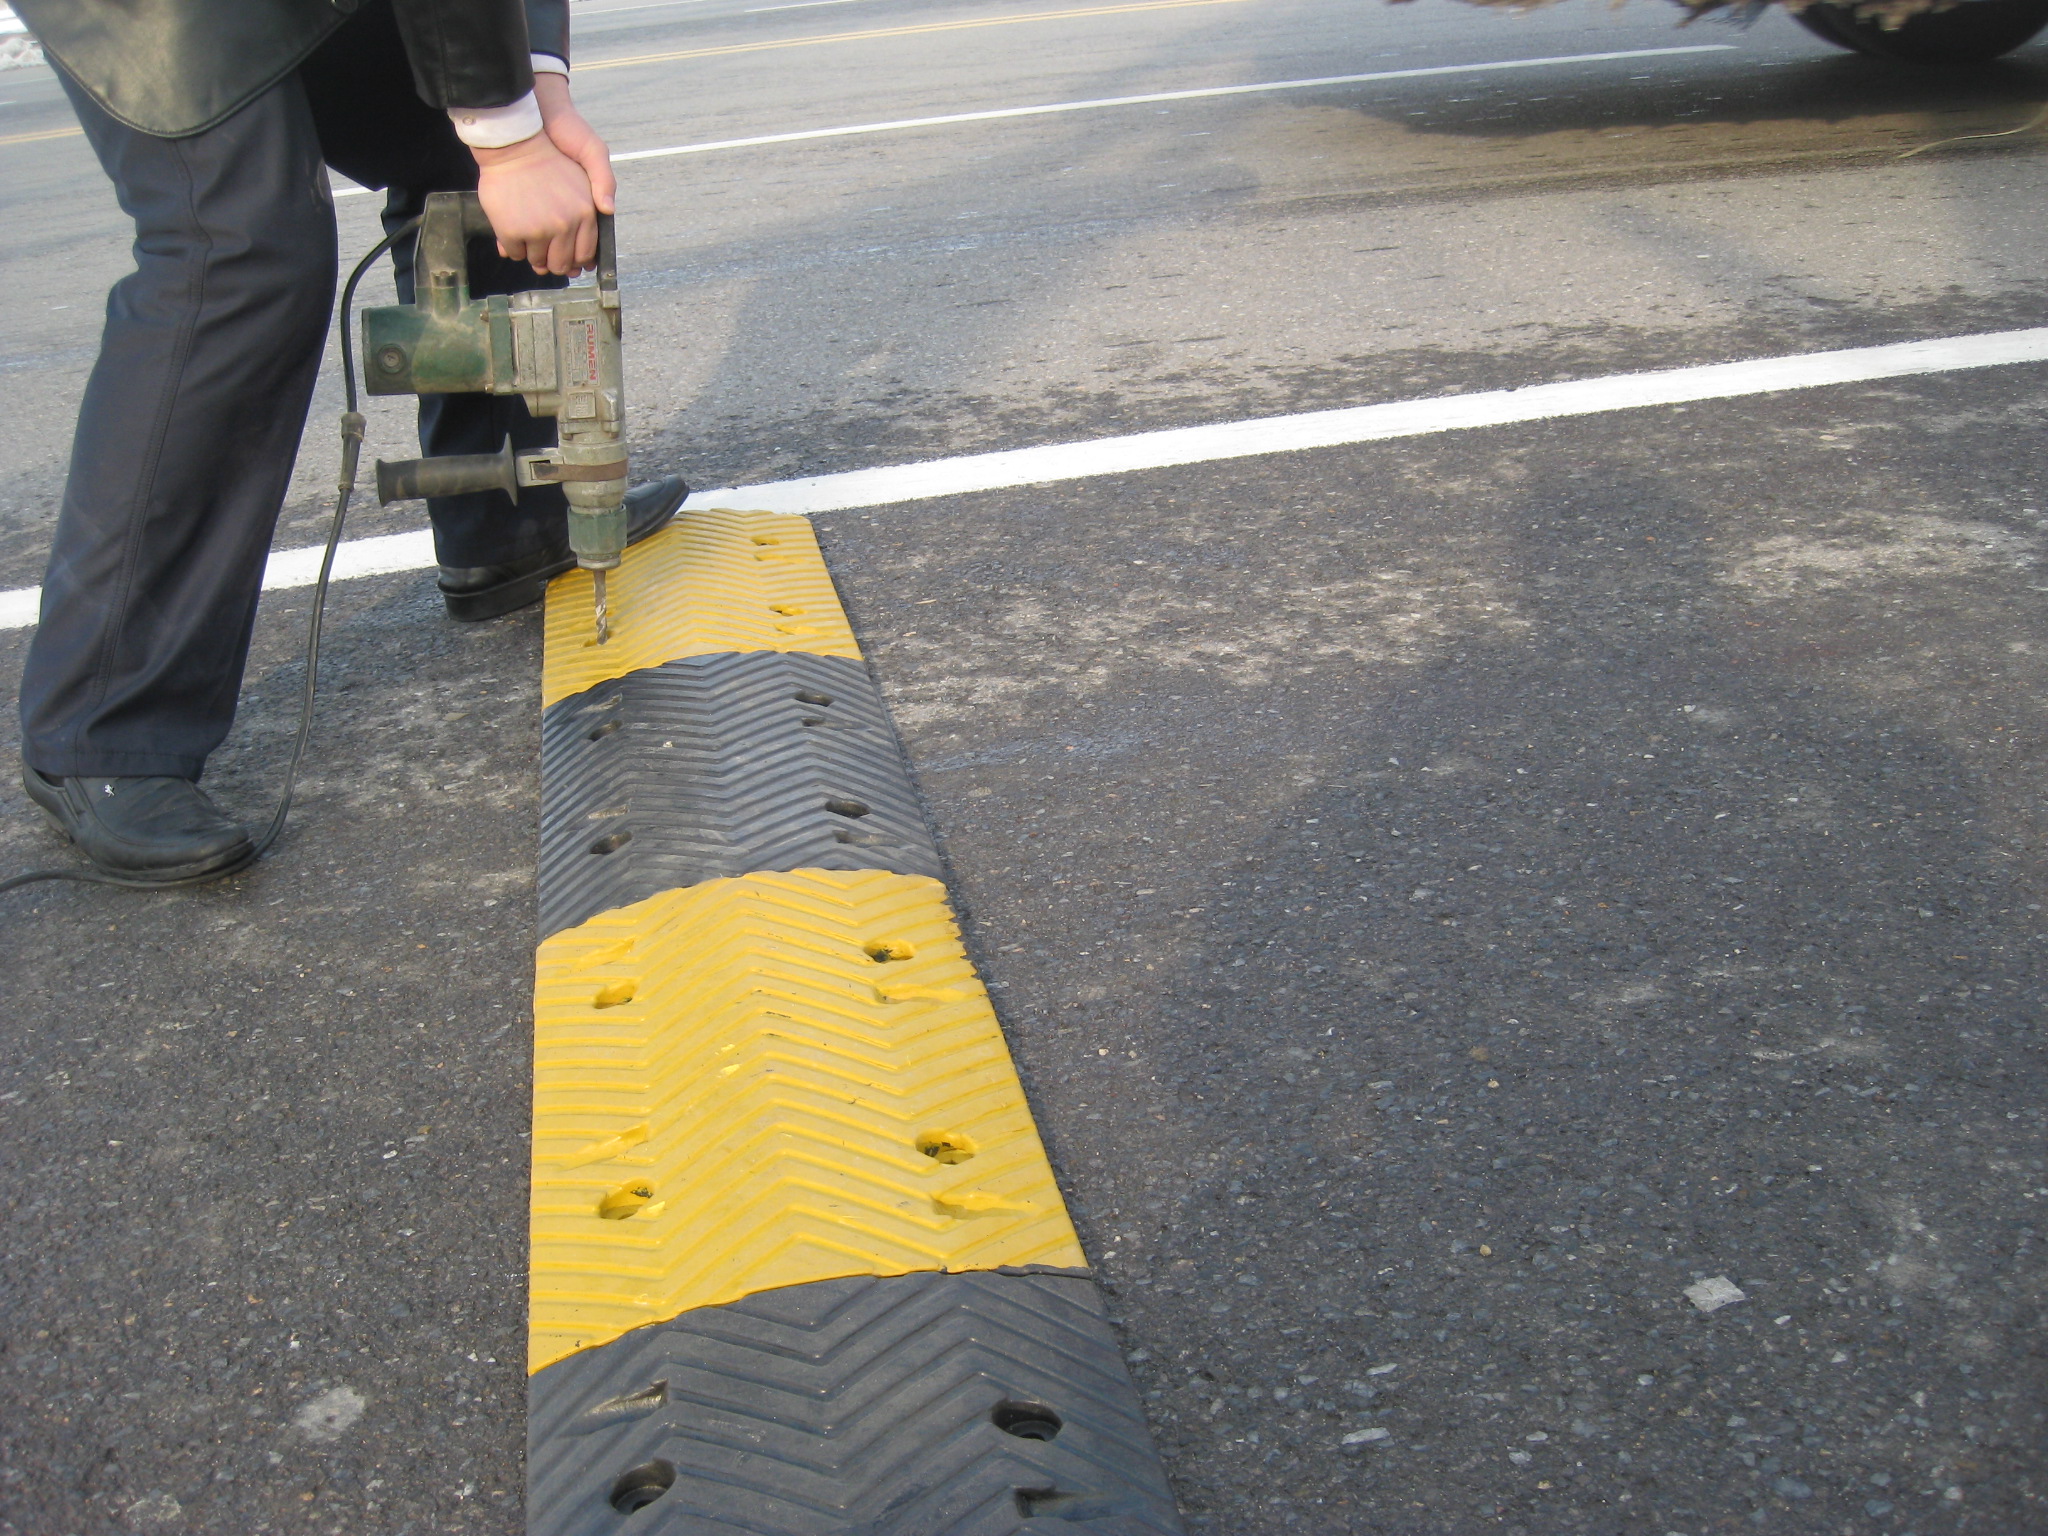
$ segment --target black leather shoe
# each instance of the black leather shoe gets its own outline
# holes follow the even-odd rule
[[[191,780],[174,777],[51,777],[24,766],[23,787],[101,872],[139,883],[167,883],[231,873],[254,859],[254,847],[249,831],[223,814]]]
[[[450,618],[463,621],[488,620],[540,601],[550,580],[573,567],[576,561],[565,543],[507,563],[467,568],[440,566],[438,582]],[[665,527],[676,515],[689,490],[681,477],[671,475],[630,489],[624,498],[628,517],[628,545],[634,544]]]

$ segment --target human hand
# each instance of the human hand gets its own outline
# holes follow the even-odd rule
[[[535,95],[542,114],[545,134],[561,153],[576,161],[586,173],[598,212],[614,213],[616,184],[607,145],[574,106],[566,76],[544,72],[535,77]]]
[[[479,167],[478,194],[504,256],[527,261],[538,273],[574,276],[593,266],[597,251],[596,213],[614,211],[615,183],[606,146],[573,106],[564,77],[544,73],[536,77],[535,94],[543,115],[544,131],[516,144],[494,149],[472,148]]]

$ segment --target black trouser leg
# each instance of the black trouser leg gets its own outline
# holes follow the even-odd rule
[[[196,776],[231,724],[256,607],[262,568],[311,397],[332,300],[335,234],[313,121],[297,84],[289,78],[216,127],[180,140],[157,139],[119,125],[64,79],[83,128],[136,228],[136,269],[110,292],[100,354],[86,386],[44,588],[40,625],[30,645],[21,688],[23,759],[51,776]]]
[[[297,72],[214,128],[179,140],[156,139],[121,126],[65,81],[87,135],[136,226],[136,270],[110,293],[102,349],[81,405],[70,472],[20,696],[24,761],[51,776],[197,776],[232,724],[267,549],[293,463],[331,309],[336,252],[322,159],[364,184],[391,188],[386,219],[398,222],[423,206],[427,191],[473,189],[476,165],[442,114],[419,102],[386,0],[371,0]],[[515,509],[503,495],[450,498],[430,504],[442,563],[481,566],[516,558],[565,539],[563,496],[552,487],[522,495]],[[519,401],[462,395],[422,403],[422,446],[436,455],[551,444],[554,424],[530,418]],[[544,285],[528,268],[485,251],[473,265],[473,291],[486,294]],[[410,288],[410,249],[397,260],[402,291]]]
[[[456,136],[444,112],[424,105],[416,94],[390,5],[372,0],[318,50],[300,71],[329,166],[363,185],[388,190],[383,218],[387,233],[422,211],[429,192],[475,190],[478,172],[474,158]],[[557,486],[523,490],[516,505],[500,491],[434,499],[428,502],[440,564],[462,567],[501,563],[566,542],[566,498]],[[518,397],[467,394],[422,397],[418,410],[422,450],[429,455],[495,452],[509,435],[517,451],[553,446],[557,434],[552,418],[534,418]],[[566,284],[563,278],[538,276],[528,264],[503,259],[488,240],[472,244],[469,271],[471,294],[479,297]],[[393,262],[400,301],[412,303],[414,241],[394,247]]]

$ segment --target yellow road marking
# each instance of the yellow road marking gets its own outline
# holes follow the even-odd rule
[[[595,70],[660,63],[760,51],[1059,20],[1239,3],[1244,0],[1143,0],[1137,3],[992,18],[819,35],[791,39],[731,45],[576,63],[578,74]]]
[[[0,146],[23,144],[81,135],[83,130],[75,126],[20,134],[10,136],[0,137]]]

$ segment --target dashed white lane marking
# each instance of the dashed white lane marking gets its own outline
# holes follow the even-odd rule
[[[1646,59],[1734,50],[1735,44],[1709,44],[1422,67],[1399,70],[1214,87],[976,111],[762,135],[625,152],[613,155],[613,164],[797,142],[912,130],[951,125],[1273,92],[1294,91],[1335,86]],[[350,186],[336,190],[335,197],[367,195],[368,189]]]
[[[920,462],[767,484],[695,492],[686,508],[731,505],[790,513],[812,514],[1271,454],[1859,382],[2048,361],[2048,327],[1855,348],[1260,418]],[[348,542],[338,551],[334,577],[344,579],[428,568],[434,563],[431,536],[423,531]],[[316,580],[321,550],[306,548],[272,554],[263,585],[268,590],[305,587]],[[35,623],[39,590],[0,591],[0,630]]]

